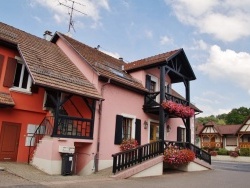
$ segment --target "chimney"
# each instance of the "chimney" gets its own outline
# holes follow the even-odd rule
[[[45,40],[46,40],[50,41],[52,37],[53,36],[51,31],[46,30],[43,35]]]

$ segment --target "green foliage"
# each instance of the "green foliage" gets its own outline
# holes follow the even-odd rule
[[[228,114],[221,114],[216,116],[212,115],[207,117],[200,117],[196,118],[197,122],[201,124],[204,124],[210,121],[212,121],[218,125],[223,125],[228,124],[226,125],[235,124],[242,124],[250,114],[250,108],[242,107],[238,108],[236,108],[231,110]]]
[[[240,148],[240,153],[239,151],[240,155],[241,156],[250,156],[250,148]]]
[[[228,113],[228,114],[225,119],[227,124],[242,124],[247,117],[249,116],[250,112],[250,107],[249,109],[244,107],[241,107],[237,109],[232,109],[232,111]]]
[[[218,155],[228,155],[228,150],[227,150],[224,148],[219,148],[218,153],[217,151]]]

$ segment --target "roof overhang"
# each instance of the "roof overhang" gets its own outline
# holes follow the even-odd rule
[[[3,108],[14,107],[15,105],[14,101],[10,94],[11,93],[0,92],[0,108]]]

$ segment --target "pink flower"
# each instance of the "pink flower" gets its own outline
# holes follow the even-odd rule
[[[192,117],[194,114],[194,110],[188,106],[184,106],[181,104],[176,103],[172,101],[165,101],[161,104],[162,106],[162,107],[170,113],[174,114],[180,117],[185,118]]]

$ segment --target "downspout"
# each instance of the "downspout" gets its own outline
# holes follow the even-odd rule
[[[95,161],[94,160],[95,166],[95,173],[99,171],[99,158],[100,142],[100,131],[101,127],[102,111],[102,105],[103,99],[101,100],[99,100],[99,107],[98,112],[99,116],[98,121],[98,125],[97,140],[96,150]],[[110,84],[111,79],[109,78],[107,82],[106,83],[102,85],[101,90],[101,96],[103,96],[104,92],[104,87],[109,84]]]

